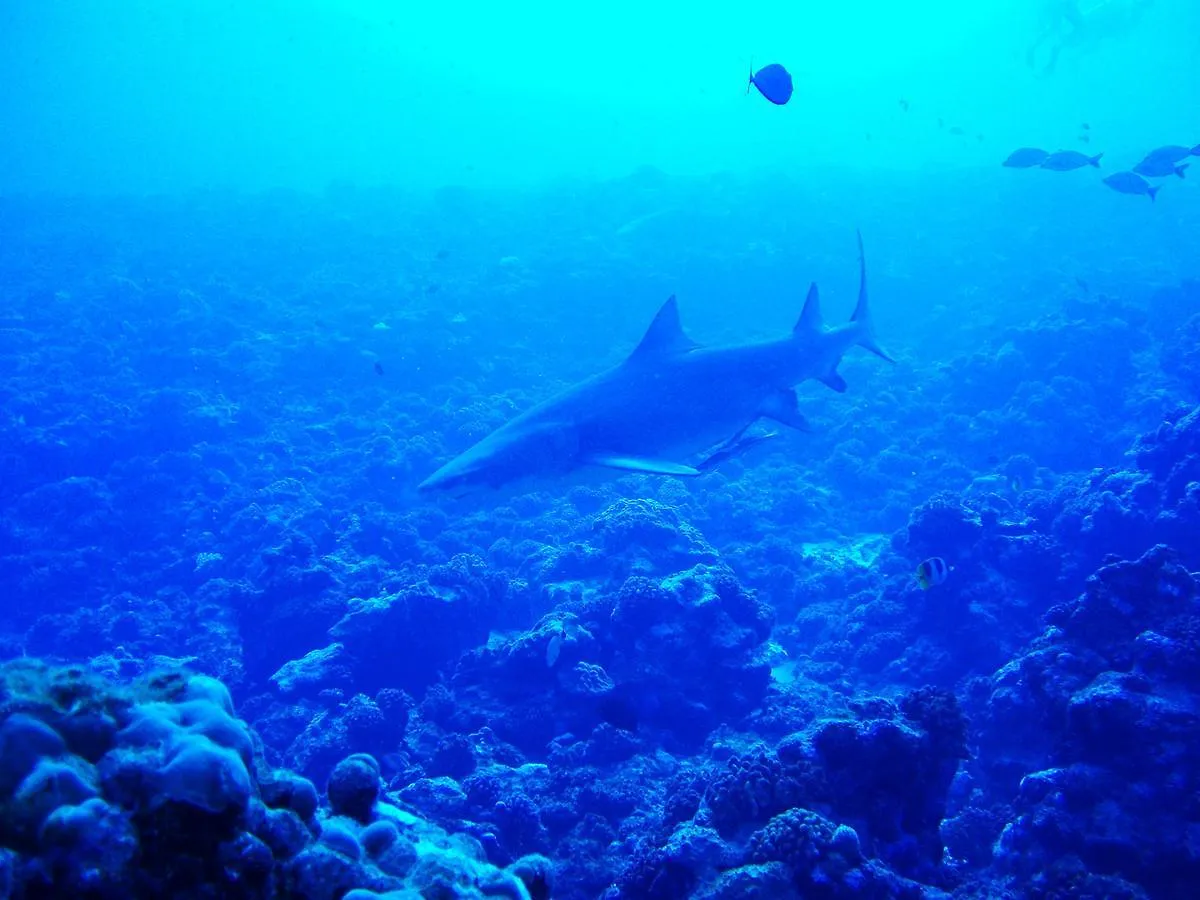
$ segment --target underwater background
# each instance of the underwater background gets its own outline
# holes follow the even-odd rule
[[[1192,898],[1200,874],[1200,5],[1188,0],[1035,0],[829,4],[409,4],[379,0],[4,0],[0,19],[0,897],[452,898]],[[693,479],[603,470],[579,485],[546,473],[515,489],[460,497],[418,494],[418,483],[516,415],[627,357],[671,294],[690,338],[710,347],[788,336],[815,281],[830,327],[850,319],[859,289],[856,229],[862,233],[875,334],[895,364],[852,348],[841,367],[844,394],[811,379],[796,390],[808,431],[789,430]],[[775,105],[747,77],[770,63],[788,67],[795,93]]]

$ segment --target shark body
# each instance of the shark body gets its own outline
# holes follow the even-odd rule
[[[845,353],[857,344],[890,361],[874,338],[868,300],[865,260],[859,235],[860,288],[857,306],[850,322],[828,329],[823,323],[817,286],[811,285],[800,317],[791,335],[777,340],[718,347],[701,347],[683,333],[674,296],[661,307],[639,345],[624,362],[573,386],[519,415],[440,468],[418,486],[420,493],[448,492],[459,495],[483,488],[500,488],[531,478],[567,475],[591,467],[674,476],[696,476],[763,440],[765,436],[745,437],[746,430],[761,418],[806,431],[808,426],[799,411],[794,387],[812,378],[841,393],[847,385],[836,369]]]

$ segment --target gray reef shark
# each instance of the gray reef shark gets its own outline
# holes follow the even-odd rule
[[[791,334],[779,340],[706,348],[689,339],[682,329],[674,295],[663,304],[636,349],[621,364],[581,382],[522,413],[437,470],[417,487],[422,494],[445,492],[458,496],[486,488],[502,488],[528,479],[565,476],[595,466],[619,471],[695,477],[775,434],[747,436],[747,428],[764,418],[801,430],[809,429],[798,408],[794,386],[813,378],[840,393],[847,388],[837,368],[845,353],[856,344],[891,362],[874,338],[868,301],[865,259],[858,235],[860,285],[857,306],[849,323],[827,329],[822,320],[817,286],[811,284],[800,316]]]

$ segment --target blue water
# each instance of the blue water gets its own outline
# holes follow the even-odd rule
[[[417,10],[381,2],[11,2],[0,16],[0,897],[45,897],[992,898],[1189,898],[1200,874],[1200,350],[1200,84],[1194,76],[1200,8],[1182,0],[757,7],[692,4],[461,4]],[[581,480],[543,471],[520,485],[464,497],[419,495],[420,481],[517,415],[626,358],[671,294],[688,336],[709,348],[785,338],[816,281],[827,326],[847,323],[859,297],[856,228],[863,238],[874,332],[895,363],[850,348],[840,366],[846,393],[806,379],[795,391],[807,422],[693,479],[591,468]],[[1198,149],[1150,200],[1103,183],[1164,144]],[[1104,155],[1072,172],[1000,165],[1019,146]],[[772,61],[790,68],[796,93],[781,107],[746,89],[749,71]],[[946,574],[923,590],[917,566],[940,559]]]

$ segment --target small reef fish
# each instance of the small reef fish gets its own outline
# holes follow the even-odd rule
[[[1123,194],[1138,195],[1147,195],[1153,202],[1161,186],[1152,185],[1139,174],[1129,171],[1115,173],[1103,179],[1103,183],[1112,189]]]
[[[1018,475],[1010,477],[998,472],[975,477],[965,490],[966,496],[979,497],[990,495],[1004,496],[1014,494],[1019,494],[1023,488],[1023,483]]]
[[[374,371],[377,376],[384,376],[384,368],[380,362],[376,361],[374,364]]]
[[[1185,177],[1185,170],[1189,167],[1189,163],[1176,163],[1165,157],[1149,155],[1134,167],[1132,171],[1144,177],[1163,177],[1175,175],[1181,178]]]
[[[547,644],[546,653],[546,666],[552,669],[559,657],[562,647],[567,635],[566,625],[560,621],[558,624],[558,629],[550,638]]]
[[[1041,166],[1050,155],[1048,151],[1037,148],[1025,147],[1013,151],[1002,164],[1004,167],[1019,168],[1029,168]]]
[[[948,576],[950,567],[942,557],[933,557],[923,561],[918,565],[916,574],[918,582],[923,590],[927,590],[933,587],[944,583]]]
[[[1087,166],[1099,168],[1102,153],[1091,156],[1072,150],[1061,150],[1049,155],[1041,164],[1041,168],[1056,171],[1072,171]]]
[[[770,64],[763,67],[756,72],[751,73],[747,87],[747,94],[751,86],[755,86],[765,98],[775,105],[784,105],[789,101],[793,93],[793,84],[792,77],[785,67],[779,64]]]

